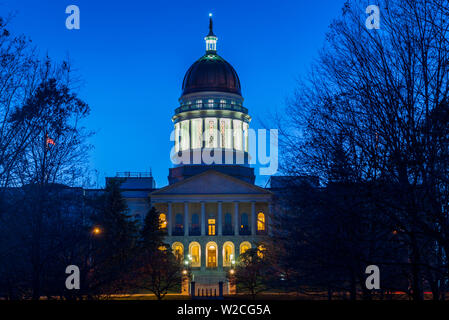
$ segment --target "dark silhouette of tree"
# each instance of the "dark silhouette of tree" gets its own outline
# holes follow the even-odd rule
[[[148,290],[156,295],[158,300],[162,300],[169,291],[175,290],[179,289],[182,278],[182,267],[181,262],[176,259],[169,246],[163,242],[166,232],[160,227],[161,223],[159,217],[159,213],[153,206],[146,215],[144,225],[141,231],[139,247],[139,252],[136,273],[136,284],[138,288]]]
[[[128,208],[126,202],[121,193],[120,187],[121,181],[114,179],[110,179],[107,183],[104,194],[93,200],[97,203],[93,205],[95,210],[91,219],[92,223],[92,228],[90,262],[87,272],[88,294],[93,296],[98,297],[115,293],[126,293],[130,288],[130,280],[128,274],[133,271],[134,257],[137,252],[138,230],[138,224],[134,217],[128,215]],[[96,235],[95,228],[99,229]]]
[[[381,16],[381,30],[370,30],[365,27],[365,4],[358,1],[348,1],[340,18],[335,20],[330,27],[326,43],[308,79],[301,82],[286,112],[290,117],[281,123],[282,145],[284,149],[283,170],[290,175],[313,175],[319,177],[329,197],[334,197],[335,215],[345,222],[361,224],[385,235],[395,233],[395,241],[387,243],[395,249],[398,244],[402,247],[397,261],[385,261],[382,256],[363,260],[393,265],[404,274],[411,286],[405,290],[415,300],[422,300],[424,288],[433,287],[434,299],[441,299],[441,290],[447,286],[448,267],[448,197],[447,118],[444,110],[447,105],[449,90],[449,71],[447,67],[449,54],[448,9],[448,0],[419,0],[415,1],[379,1]],[[369,243],[377,249],[372,232],[359,234],[351,228],[347,234],[353,244],[338,246],[337,251],[350,249],[359,255],[357,240]],[[338,171],[350,173],[350,184],[335,183],[335,175]],[[352,263],[349,257],[339,257],[340,262]],[[384,247],[382,239],[378,239],[380,247]],[[357,210],[369,215],[357,215]],[[353,282],[347,274],[347,281]]]
[[[230,270],[227,275],[228,279],[232,285],[237,285],[237,290],[243,292],[247,292],[251,295],[252,299],[256,299],[257,294],[268,290],[272,281],[273,275],[272,271],[273,271],[269,256],[271,250],[262,250],[259,248],[250,248],[242,254],[239,257],[237,265],[233,274]]]

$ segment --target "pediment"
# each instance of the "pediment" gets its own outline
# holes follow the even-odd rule
[[[271,192],[260,187],[251,184],[244,181],[222,173],[212,170],[210,170],[194,176],[187,179],[153,192],[151,195],[193,195],[191,194],[200,195],[209,195],[218,194],[222,195],[241,194],[255,195],[256,194],[271,194]]]

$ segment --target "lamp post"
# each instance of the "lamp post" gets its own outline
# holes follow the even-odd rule
[[[182,271],[182,292],[186,294],[189,294],[189,282],[191,275],[190,270],[190,266],[192,258],[189,254],[188,257],[185,261],[184,259],[184,267]]]

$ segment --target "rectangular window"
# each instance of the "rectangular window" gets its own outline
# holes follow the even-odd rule
[[[175,142],[175,152],[179,152],[180,150],[180,125],[181,124],[177,123],[175,125],[175,138],[174,136]]]
[[[208,219],[208,235],[215,235],[215,219]]]
[[[242,121],[240,120],[233,120],[233,127],[234,145],[234,149],[242,151],[243,147],[242,145],[243,141],[242,130]]]
[[[224,118],[220,118],[220,147],[228,149],[232,149],[232,136],[231,123],[231,119]]]
[[[248,131],[249,127],[248,123],[244,122],[243,123],[243,149],[245,152],[249,152],[249,144]]]
[[[186,150],[188,150],[190,146],[190,141],[189,120],[184,120],[186,121],[181,121],[180,126],[181,124],[181,151]]]
[[[201,119],[193,119],[191,120],[192,124],[192,142],[191,140],[192,149],[197,149],[202,147],[202,124],[203,120]]]
[[[207,148],[218,148],[217,126],[217,119],[215,118],[206,118],[205,121],[206,139],[205,144]]]

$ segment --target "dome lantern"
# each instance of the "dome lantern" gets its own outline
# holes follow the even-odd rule
[[[213,32],[213,28],[212,13],[210,13],[209,16],[210,17],[209,24],[209,34],[204,38],[206,43],[206,53],[209,54],[215,54],[217,50],[216,51],[216,46],[218,38]]]

